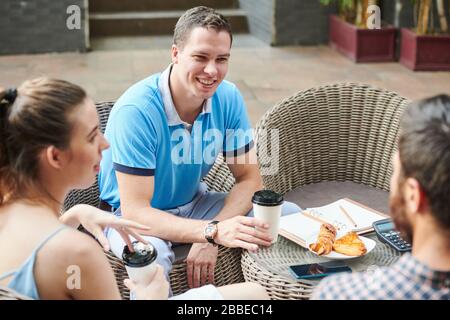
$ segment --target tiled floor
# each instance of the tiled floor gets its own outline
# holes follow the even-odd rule
[[[235,83],[240,89],[246,101],[253,124],[275,103],[299,91],[315,86],[339,82],[361,82],[395,91],[410,99],[417,99],[439,93],[450,93],[450,72],[412,72],[398,63],[383,63],[355,64],[326,46],[312,47],[271,47],[250,36],[238,36],[235,41],[227,79]],[[97,50],[85,54],[73,53],[30,55],[0,56],[0,86],[18,86],[23,80],[43,75],[61,78],[74,82],[84,87],[96,101],[114,100],[133,83],[153,73],[163,70],[170,63],[170,37],[152,40],[151,49],[146,49],[146,39],[140,39],[140,44],[132,49],[124,50],[128,40],[122,40],[115,42],[106,39],[98,41],[95,46]]]

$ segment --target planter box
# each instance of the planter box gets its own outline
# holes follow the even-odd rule
[[[392,27],[371,30],[358,28],[354,25],[346,22],[336,15],[330,15],[329,20],[329,40],[330,46],[356,62],[376,62],[395,61],[395,47],[396,29]]]
[[[450,71],[450,36],[440,35],[418,35],[411,30],[402,28],[401,33],[401,51],[400,62],[411,70],[434,71]]]

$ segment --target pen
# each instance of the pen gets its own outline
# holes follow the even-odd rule
[[[308,211],[305,210],[300,213],[304,216],[314,220],[320,223],[325,224],[333,224],[327,221],[313,215]],[[339,230],[341,229],[337,226],[334,226]]]
[[[344,214],[353,225],[356,229],[357,225],[355,221],[354,221],[345,209],[341,206],[339,206],[339,207]]]

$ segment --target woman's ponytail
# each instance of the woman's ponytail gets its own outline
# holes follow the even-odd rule
[[[3,100],[12,105],[17,97],[17,93],[18,93],[16,88],[9,88],[11,89],[3,90],[3,92],[0,91],[0,101]]]

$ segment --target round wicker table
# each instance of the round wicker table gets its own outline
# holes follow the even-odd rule
[[[309,299],[314,288],[318,284],[319,280],[297,280],[290,274],[288,269],[289,265],[315,263],[329,261],[325,258],[317,256],[295,243],[279,235],[277,242],[268,248],[261,248],[255,253],[244,251],[242,256],[241,263],[244,276],[247,281],[256,282],[264,286],[272,299]],[[377,239],[376,234],[373,232],[364,236],[376,241],[377,245],[371,252],[362,257],[345,260],[353,272],[366,271],[370,271],[383,266],[388,266],[397,261],[400,256],[399,253]]]

